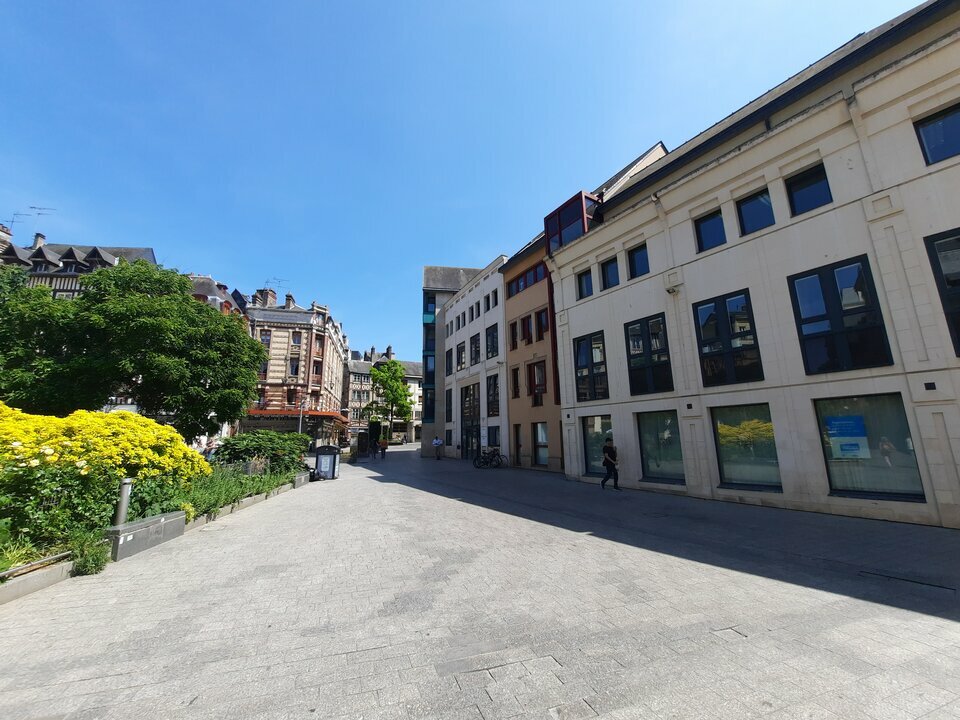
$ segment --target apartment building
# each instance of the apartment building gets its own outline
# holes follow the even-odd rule
[[[443,436],[447,457],[474,459],[483,447],[498,447],[503,454],[509,454],[510,439],[506,436],[506,404],[504,400],[506,365],[503,343],[504,314],[503,307],[503,276],[498,272],[507,259],[502,254],[481,270],[459,291],[443,304],[441,313],[443,342],[442,384]],[[439,377],[436,386],[442,387]]]
[[[283,431],[303,431],[324,444],[337,444],[346,432],[346,419],[341,413],[343,369],[348,350],[347,339],[340,324],[333,320],[327,307],[314,303],[308,308],[297,305],[292,295],[287,294],[283,306],[277,306],[276,292],[268,287],[256,292],[246,308],[251,335],[260,341],[268,351],[269,359],[260,370],[259,399],[242,421],[243,430],[268,429]]]
[[[392,346],[387,346],[385,353],[377,352],[375,346],[366,352],[352,351],[344,369],[344,394],[342,404],[349,417],[349,436],[354,439],[361,431],[366,431],[368,427],[368,420],[363,411],[376,397],[372,382],[371,369],[380,364],[395,359]],[[408,387],[412,405],[411,416],[408,421],[395,420],[391,436],[399,440],[405,435],[409,442],[420,442],[422,427],[423,371],[421,362],[398,360],[404,368],[404,379]]]
[[[478,273],[480,269],[434,266],[425,266],[423,272],[423,305],[422,309],[423,337],[423,356],[421,457],[434,457],[435,451],[431,443],[435,436],[444,437],[444,421],[437,419],[445,417],[444,392],[438,393],[437,373],[438,369],[437,346],[437,327],[444,328],[446,323],[443,311],[443,304],[468,283]],[[442,378],[438,388],[443,389]],[[442,353],[439,359],[442,364]]]
[[[713,499],[960,528],[960,202],[960,3],[933,0],[851,41],[600,196],[588,193],[545,217],[548,268],[554,284],[565,474],[596,483],[602,471],[600,446],[610,436],[619,450],[621,485]]]

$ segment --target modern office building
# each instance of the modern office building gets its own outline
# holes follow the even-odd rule
[[[432,443],[435,436],[443,437],[445,409],[443,393],[437,393],[437,328],[445,326],[442,309],[443,304],[469,282],[481,270],[472,268],[425,266],[423,272],[423,363],[421,456],[433,457],[435,453]],[[441,374],[440,389],[444,385]]]
[[[505,397],[506,365],[504,347],[503,277],[498,270],[508,259],[501,255],[477,273],[466,285],[443,304],[440,316],[443,341],[442,378],[437,378],[438,398],[442,387],[443,435],[447,456],[474,459],[483,447],[498,447],[503,454],[508,454],[510,442],[506,434],[506,408]],[[438,415],[435,423],[440,426],[441,419]]]
[[[933,0],[850,42],[714,125],[600,197],[587,194],[546,217],[547,267],[553,277],[565,472],[570,478],[598,481],[603,440],[611,436],[619,449],[621,485],[713,499],[960,528],[960,185],[960,3]]]

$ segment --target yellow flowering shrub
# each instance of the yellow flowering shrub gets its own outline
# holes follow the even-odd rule
[[[135,491],[138,482],[150,487],[150,495],[179,489],[194,479],[211,474],[210,467],[200,454],[186,445],[182,437],[172,428],[129,412],[109,413],[78,411],[64,418],[33,415],[11,408],[0,402],[0,519],[9,518],[13,534],[44,542],[56,542],[76,528],[99,529],[109,524],[121,478],[133,478]]]

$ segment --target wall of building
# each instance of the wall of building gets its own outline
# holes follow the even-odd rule
[[[931,235],[960,228],[960,208],[954,199],[960,183],[960,156],[926,166],[913,122],[960,101],[960,44],[953,35],[917,53],[918,36],[882,57],[893,65],[877,72],[876,62],[848,73],[837,83],[850,89],[806,108],[798,104],[775,125],[695,169],[684,168],[660,187],[656,196],[637,203],[554,255],[554,267],[566,474],[590,481],[582,418],[607,415],[621,456],[621,481],[624,485],[717,499],[939,525],[960,527],[960,419],[958,363],[924,242]],[[788,281],[790,276],[863,256],[870,271],[892,360],[892,365],[807,376]],[[816,402],[880,395],[902,402],[908,428],[894,439],[893,465],[904,468],[915,462],[922,482],[923,501],[907,501],[882,493],[838,493],[831,483]],[[704,388],[693,304],[741,290],[749,291],[755,339],[762,359],[763,380]],[[757,404],[769,407],[781,486],[778,490],[722,486],[716,423],[724,408]],[[665,317],[674,391],[645,395],[630,395],[624,324],[661,313]],[[653,482],[643,476],[638,413],[676,412],[672,443],[679,438],[685,484]],[[603,331],[609,387],[608,400],[575,401],[573,339]],[[784,179],[822,162],[832,195],[831,203],[792,218]],[[741,238],[737,215],[737,201],[764,187],[768,189],[776,224]],[[717,209],[721,210],[727,243],[698,253],[693,220]],[[627,252],[643,243],[647,245],[651,272],[633,280],[627,277]],[[600,290],[599,264],[614,256],[618,261],[621,284],[607,291]],[[595,292],[589,299],[577,300],[576,275],[591,268]],[[874,444],[870,460],[873,474],[888,472]],[[956,17],[937,26],[939,32],[957,27]]]

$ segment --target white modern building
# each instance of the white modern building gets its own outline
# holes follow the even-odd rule
[[[498,271],[508,258],[502,254],[480,271],[460,290],[443,305],[438,317],[437,335],[443,337],[442,362],[438,362],[438,396],[442,386],[443,399],[436,404],[444,411],[444,417],[436,417],[436,424],[444,428],[443,440],[447,457],[473,458],[482,447],[499,447],[501,452],[509,457],[506,391],[506,358],[504,342],[504,306],[503,275]]]
[[[600,198],[584,194],[582,201],[546,217],[549,272],[554,281],[565,473],[573,479],[598,481],[603,440],[611,436],[619,450],[622,486],[714,499],[960,528],[960,57],[960,3],[933,0],[848,43],[653,163],[612,194]]]

